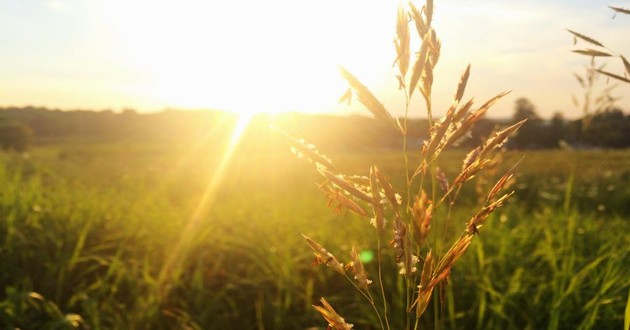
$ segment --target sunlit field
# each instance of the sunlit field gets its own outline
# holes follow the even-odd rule
[[[2,273],[0,283],[6,289],[0,304],[0,322],[23,328],[70,328],[73,323],[94,329],[122,328],[283,329],[323,328],[321,317],[311,308],[323,295],[360,329],[376,325],[361,297],[330,269],[312,266],[312,254],[300,234],[314,236],[338,254],[345,254],[352,245],[369,250],[374,239],[365,219],[328,209],[312,164],[291,154],[288,145],[273,132],[260,136],[266,128],[249,127],[260,134],[236,142],[227,135],[194,145],[187,143],[61,143],[35,147],[28,155],[2,154],[0,179],[3,187],[0,200]],[[516,194],[509,204],[492,215],[488,225],[452,272],[441,322],[447,328],[543,328],[557,315],[563,327],[619,328],[622,324],[630,276],[628,268],[629,232],[630,154],[626,151],[527,151],[514,187]],[[394,150],[368,150],[357,152],[334,151],[329,154],[344,171],[360,173],[374,162],[386,173],[400,173],[402,154]],[[456,227],[465,222],[476,201],[473,181],[463,203],[469,206],[454,216]],[[458,170],[464,150],[448,152],[442,165],[447,173]],[[507,152],[501,156],[507,161],[520,158],[523,153]],[[374,263],[365,263],[369,273],[375,273]],[[393,176],[395,186],[405,179]],[[431,315],[421,324],[431,325]]]
[[[264,0],[251,2],[50,0],[0,3],[0,251],[0,329],[290,329],[321,330],[382,329],[630,329],[630,117],[623,94],[630,85],[630,64],[626,57],[629,8],[600,6],[617,21],[601,19],[593,4],[577,6],[566,0],[521,4],[495,1],[401,2]]]

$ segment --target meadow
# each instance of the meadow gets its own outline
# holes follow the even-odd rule
[[[316,238],[336,255],[347,255],[352,245],[368,256],[374,254],[374,229],[364,219],[347,212],[337,213],[326,205],[327,201],[317,186],[322,180],[309,161],[295,157],[281,137],[246,138],[229,152],[229,137],[220,135],[195,144],[174,142],[146,143],[137,141],[93,142],[66,141],[38,145],[26,154],[6,153],[0,154],[0,266],[0,322],[4,328],[39,329],[325,329],[326,323],[312,307],[323,296],[358,329],[378,328],[379,323],[362,297],[330,268],[312,266],[313,255],[301,234]],[[419,328],[480,329],[621,329],[630,289],[630,205],[630,151],[555,150],[500,153],[505,163],[466,184],[453,224],[433,223],[437,235],[455,238],[473,211],[479,196],[476,189],[496,180],[513,162],[525,156],[512,187],[516,195],[502,208],[493,213],[477,239],[453,269],[443,292],[444,304],[430,304]],[[369,164],[377,164],[399,190],[404,185],[402,152],[394,150],[366,150],[355,151],[323,150],[343,171],[366,174]],[[449,178],[456,173],[467,150],[448,150],[439,164]],[[387,296],[394,314],[404,307],[400,293],[393,289]],[[385,277],[387,287],[400,287],[400,275]],[[396,264],[384,262],[385,273],[396,274]],[[368,274],[376,274],[375,262],[364,261]],[[395,316],[389,316],[394,330],[404,326]],[[384,253],[394,253],[385,246]]]

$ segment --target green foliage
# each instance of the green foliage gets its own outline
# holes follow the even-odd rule
[[[20,123],[32,129],[31,142],[37,144],[84,141],[92,143],[130,142],[193,143],[209,136],[228,136],[236,116],[216,111],[180,111],[168,110],[160,113],[140,114],[128,110],[122,113],[83,111],[63,111],[27,107],[23,108],[0,108],[0,114],[9,122]],[[325,150],[334,151],[399,150],[403,147],[398,134],[390,125],[361,116],[342,117],[327,115],[308,115],[295,113],[271,116],[257,115],[252,121],[265,125],[271,123],[291,135],[297,135]],[[626,147],[629,140],[626,128],[621,129],[620,123],[612,126],[613,130],[605,134],[605,142],[592,139],[584,140],[581,136],[582,126],[591,119],[590,115],[582,119],[570,121],[564,120],[558,112],[550,121],[539,120],[534,108],[533,118],[523,126],[525,131],[511,140],[519,143],[509,143],[512,148],[533,148],[538,149],[559,148],[559,140],[578,145],[585,145],[606,148],[617,148]],[[509,121],[482,118],[472,128],[469,136],[458,141],[457,148],[473,148],[490,135],[496,128],[506,125]],[[428,120],[410,118],[407,123],[407,149],[418,150],[425,139],[429,126]],[[327,127],[328,134],[321,134],[321,127]],[[530,118],[519,114],[518,118]],[[624,114],[626,122],[630,115]],[[610,108],[614,112],[623,110]],[[523,98],[532,107],[532,103]],[[512,117],[511,122],[517,122]]]
[[[25,151],[31,142],[33,134],[30,128],[23,124],[17,122],[5,121],[0,121],[0,146],[5,150],[13,150],[21,152]]]
[[[10,286],[5,288],[6,298],[0,302],[0,320],[4,326],[8,326],[17,328],[38,329],[82,329],[84,324],[82,317],[76,314],[64,314],[55,303],[34,292],[22,291]]]
[[[171,283],[171,293],[158,304],[156,282],[166,257],[172,252],[216,167],[221,152],[191,153],[192,146],[180,144],[62,144],[34,148],[29,159],[6,153],[0,159],[0,265],[0,309],[4,314],[26,305],[3,323],[26,329],[50,322],[61,322],[66,315],[79,314],[90,329],[254,328],[285,329],[308,328],[322,323],[311,307],[323,295],[359,328],[378,324],[378,320],[366,318],[360,298],[337,280],[339,275],[311,268],[312,255],[298,233],[306,231],[322,239],[322,244],[348,251],[351,244],[362,250],[373,244],[371,231],[353,215],[335,214],[320,206],[325,201],[313,183],[317,179],[310,166],[286,153],[284,143],[259,150],[244,140],[224,177],[217,200],[194,234],[186,237],[192,247]],[[578,152],[529,152],[523,163],[514,201],[495,215],[452,274],[453,280],[446,290],[453,290],[453,299],[446,302],[445,328],[547,328],[552,310],[558,310],[562,327],[576,328],[594,321],[598,328],[621,328],[628,291],[628,237],[627,213],[620,213],[630,196],[630,155],[626,152],[581,152],[572,198],[573,213],[563,211],[562,201],[571,163]],[[399,173],[401,154],[392,152],[376,157],[372,152],[346,153],[330,153],[344,171],[356,171],[374,162],[384,171]],[[459,169],[462,152],[445,152],[444,171],[450,174]],[[573,238],[568,244],[567,228],[570,217],[574,217]],[[44,301],[27,298],[32,291],[44,297]],[[214,140],[195,147],[210,151]],[[375,273],[374,262],[366,264],[367,273]],[[403,184],[405,177],[391,177],[394,183]],[[509,153],[504,156],[519,160],[522,155]],[[463,219],[470,214],[463,210],[455,219]],[[421,326],[431,326],[431,316]],[[522,203],[532,203],[529,211]],[[563,259],[574,260],[563,266]],[[434,314],[431,305],[426,315]]]
[[[596,114],[589,119],[588,125],[582,128],[582,137],[583,141],[591,145],[610,148],[625,148],[630,147],[630,115],[626,115],[620,110],[615,108]]]
[[[536,148],[540,148],[545,144],[542,125],[542,121],[537,113],[534,105],[527,98],[518,98],[515,103],[515,110],[511,122],[516,123],[522,120],[527,120],[521,127],[516,134],[516,135],[510,142],[510,146],[517,149]]]

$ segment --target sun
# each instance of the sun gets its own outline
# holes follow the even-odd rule
[[[367,4],[360,0],[336,1],[269,0],[265,1],[141,1],[110,0],[102,3],[105,21],[113,32],[132,68],[144,77],[126,88],[166,106],[185,108],[212,108],[241,113],[273,113],[296,111],[315,113],[335,109],[337,100],[347,86],[338,75],[337,64],[347,65],[367,82],[379,75],[373,68],[382,66],[374,63],[392,62],[392,53],[382,50],[382,40],[389,42],[392,36],[382,31],[392,31],[393,25],[386,10],[395,10],[395,3]]]

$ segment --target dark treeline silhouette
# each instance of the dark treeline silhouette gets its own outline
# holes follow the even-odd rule
[[[202,139],[218,143],[227,140],[238,118],[236,115],[212,110],[166,110],[158,113],[140,114],[130,108],[118,113],[111,111],[64,111],[35,107],[0,107],[0,146],[5,149],[24,150],[31,141],[37,144],[68,142],[79,143],[118,141],[163,142],[190,143]],[[542,120],[537,114],[533,105],[525,98],[517,100],[514,114],[511,119],[501,120],[484,119],[478,122],[467,139],[461,142],[459,146],[468,147],[478,145],[483,137],[490,135],[493,131],[525,118],[529,119],[517,135],[510,140],[508,147],[515,149],[531,149],[556,148],[563,144],[583,147],[624,148],[630,146],[630,116],[615,108],[580,120],[565,120],[561,113],[556,113],[550,121]],[[324,150],[401,149],[400,134],[391,127],[379,121],[363,116],[344,117],[329,115],[310,115],[295,113],[278,115],[256,115],[245,135],[245,140],[274,144],[277,136],[268,126],[274,126],[298,138],[302,138]],[[427,119],[410,119],[408,144],[409,148],[420,148],[429,126]]]
[[[562,112],[556,112],[549,121],[542,120],[538,115],[533,104],[527,98],[519,98],[516,102],[512,122],[517,122],[523,119],[529,119],[510,142],[509,147],[517,149],[532,149],[555,148],[562,146],[571,146],[577,148],[626,148],[630,147],[630,115],[626,114],[619,108],[611,107],[586,116],[576,120],[565,120]]]

